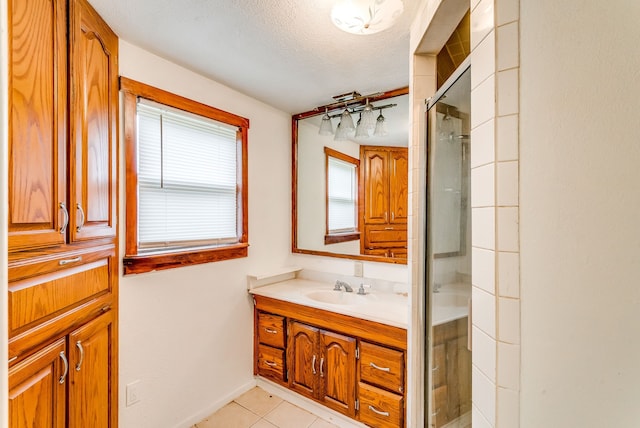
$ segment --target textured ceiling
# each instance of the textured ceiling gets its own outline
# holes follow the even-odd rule
[[[368,36],[348,34],[339,30],[331,24],[330,15],[333,0],[88,0],[121,38],[163,57],[289,113],[299,113],[332,102],[331,96],[356,90],[363,94],[393,89],[409,85],[409,27],[418,7],[418,0],[404,0],[404,12],[393,28]]]

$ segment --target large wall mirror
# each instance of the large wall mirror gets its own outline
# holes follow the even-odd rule
[[[332,109],[319,109],[293,116],[293,203],[292,252],[365,260],[406,264],[407,256],[409,105],[408,88],[402,88],[375,95],[367,100],[373,107],[377,123],[383,121],[384,131],[375,133],[373,127],[366,133],[352,131],[345,136],[335,136],[340,120],[340,113],[346,108],[337,105]],[[366,101],[347,105],[356,126]],[[331,132],[320,132],[323,120],[326,114],[331,117]]]

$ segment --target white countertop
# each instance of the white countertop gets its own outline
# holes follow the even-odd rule
[[[405,294],[368,290],[368,295],[357,295],[357,286],[353,286],[354,291],[349,293],[342,291],[333,291],[333,284],[296,278],[257,287],[248,291],[253,294],[267,297],[364,319],[406,329],[408,325],[409,313],[409,300]],[[324,300],[336,301],[336,303],[330,303]]]

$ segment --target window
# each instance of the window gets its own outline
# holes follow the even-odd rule
[[[121,78],[121,89],[124,93],[124,111],[126,155],[126,254],[124,260],[125,273],[138,273],[247,256],[248,239],[247,198],[247,134],[249,120],[125,78]]]
[[[358,185],[357,181],[359,164],[359,160],[329,148],[325,147],[326,167],[326,227],[325,244],[330,244],[360,239],[358,224]]]

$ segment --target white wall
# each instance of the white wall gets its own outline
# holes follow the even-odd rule
[[[640,2],[618,0],[602,2],[539,0],[521,0],[521,214],[522,380],[521,427],[631,427],[640,425],[640,250],[640,49]]]
[[[120,428],[145,428],[190,426],[253,384],[252,365],[253,316],[251,303],[246,291],[246,273],[261,272],[285,265],[290,251],[290,167],[291,140],[289,115],[153,55],[126,42],[120,41],[120,74],[250,119],[248,151],[249,155],[249,258],[233,260],[120,278]],[[125,384],[141,379],[142,402],[125,408]],[[121,240],[123,236],[124,208],[121,204]],[[121,153],[125,143],[121,139]],[[125,163],[121,159],[121,172]]]

